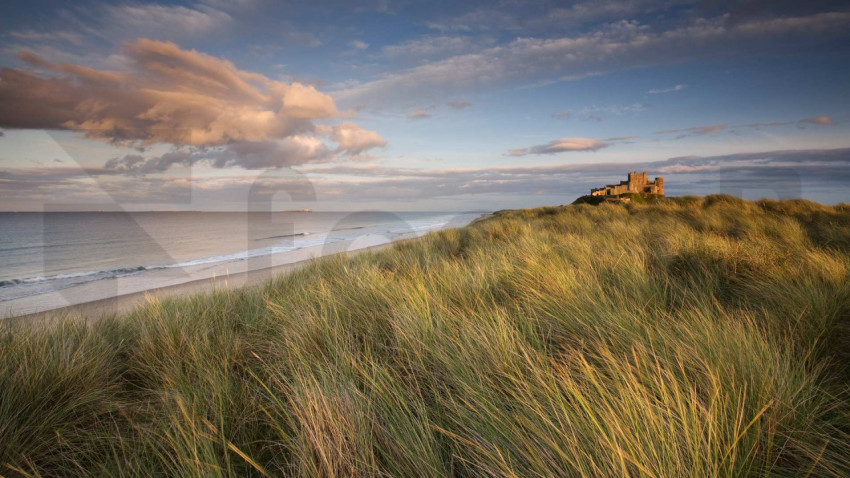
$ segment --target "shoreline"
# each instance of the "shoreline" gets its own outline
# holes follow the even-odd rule
[[[395,245],[395,241],[387,243],[305,259],[290,263],[215,277],[194,280],[182,283],[119,295],[109,298],[94,300],[37,312],[0,318],[0,323],[7,326],[16,323],[34,323],[55,320],[79,320],[92,321],[107,317],[126,313],[152,299],[172,298],[178,296],[202,293],[220,285],[229,288],[240,288],[262,284],[279,275],[289,273],[321,257],[330,257],[339,254],[351,255],[376,251]]]
[[[235,288],[254,286],[264,283],[281,274],[286,274],[306,265],[314,259],[342,254],[351,255],[371,251],[376,251],[392,246],[399,240],[414,239],[421,236],[410,238],[398,238],[392,241],[324,255],[314,255],[292,262],[255,269],[191,280],[184,282],[130,292],[109,297],[83,301],[83,302],[14,315],[0,316],[0,324],[9,325],[20,323],[42,323],[46,321],[65,320],[77,320],[94,321],[106,317],[124,314],[152,299],[160,299],[202,293],[220,286]],[[466,223],[449,227],[449,229],[469,226],[493,216],[493,213],[480,213],[477,217]],[[439,228],[428,232],[438,231],[444,228]]]

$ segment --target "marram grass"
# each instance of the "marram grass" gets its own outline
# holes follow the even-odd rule
[[[501,477],[608,476],[687,477],[746,476],[849,476],[850,468],[850,206],[828,207],[805,201],[747,202],[724,196],[670,199],[651,204],[554,207],[504,212],[464,228],[439,232],[377,252],[327,258],[259,287],[153,302],[124,316],[88,323],[71,320],[39,325],[7,324],[0,335],[0,476],[497,476]]]

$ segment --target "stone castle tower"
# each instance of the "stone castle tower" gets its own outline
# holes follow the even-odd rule
[[[616,185],[607,185],[601,188],[597,188],[591,189],[591,196],[618,196],[624,194],[650,194],[663,196],[664,192],[663,177],[656,177],[653,181],[649,181],[646,172],[639,173],[635,172],[629,172],[627,181],[622,181]]]

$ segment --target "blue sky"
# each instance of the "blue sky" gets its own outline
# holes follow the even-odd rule
[[[195,2],[11,2],[0,19],[0,209],[242,210],[249,208],[352,210],[462,210],[508,208],[567,203],[594,186],[618,181],[633,168],[664,176],[669,195],[733,192],[748,197],[803,197],[829,203],[850,201],[850,115],[850,6],[843,2],[641,0],[457,2],[422,1],[294,2],[208,0]]]

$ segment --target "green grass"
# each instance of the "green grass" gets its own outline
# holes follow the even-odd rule
[[[502,212],[465,228],[442,231],[377,252],[326,258],[260,287],[153,302],[124,316],[87,323],[68,321],[45,325],[5,325],[0,336],[0,476],[656,476],[848,476],[850,465],[850,206],[829,207],[805,201],[747,202],[726,196],[664,199],[650,204],[577,205]]]

